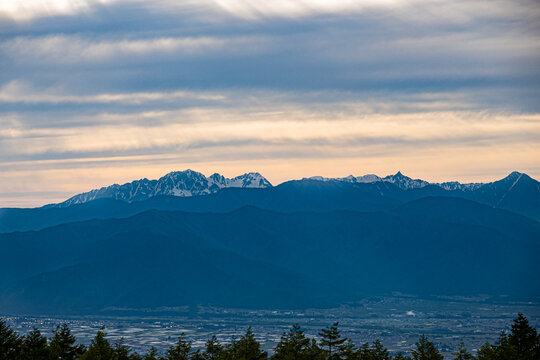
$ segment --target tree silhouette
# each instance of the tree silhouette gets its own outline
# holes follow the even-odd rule
[[[106,334],[104,331],[104,327],[102,327],[97,333],[87,350],[80,358],[82,360],[117,360],[118,358],[116,353],[113,348],[109,342],[106,338]]]
[[[329,326],[322,330],[319,334],[322,338],[320,342],[321,346],[326,348],[328,359],[333,360],[338,360],[342,358],[340,352],[341,346],[348,340],[342,337],[339,328],[339,322],[335,322],[332,326]]]
[[[167,351],[167,355],[164,359],[171,360],[188,360],[191,352],[191,342],[186,339],[186,333],[181,333],[175,346],[171,346]]]
[[[30,333],[24,337],[21,355],[21,360],[47,359],[51,359],[51,354],[47,342],[47,338],[42,334],[38,328],[34,327],[32,331],[28,332]]]
[[[19,356],[21,349],[22,345],[22,341],[15,331],[10,328],[3,319],[0,319],[0,360],[7,359],[13,359]]]
[[[222,354],[223,352],[223,346],[220,344],[215,335],[208,339],[205,345],[205,350],[202,355],[203,359],[208,360],[218,360]]]
[[[144,355],[143,360],[158,360],[158,355],[157,350],[156,348],[152,346],[148,353]]]
[[[180,335],[175,346],[169,348],[165,357],[160,357],[154,346],[142,357],[130,349],[121,338],[112,346],[107,339],[103,327],[99,330],[86,351],[83,345],[76,345],[77,340],[66,324],[57,326],[49,345],[45,336],[36,327],[22,338],[0,318],[0,360],[62,360],[66,359],[93,360],[260,360],[269,358],[267,353],[261,349],[261,345],[256,339],[250,326],[238,341],[233,337],[231,343],[223,347],[213,335],[206,343],[205,349],[192,350],[191,342],[187,340],[184,332]],[[308,338],[297,323],[290,330],[282,334],[280,341],[276,346],[272,360],[441,360],[444,359],[433,343],[423,334],[415,344],[415,348],[411,350],[412,358],[399,353],[392,358],[379,340],[374,341],[371,346],[366,343],[357,348],[350,339],[342,337],[337,322],[318,333],[323,337],[320,342],[324,349],[319,347],[316,340]],[[539,351],[540,337],[537,330],[531,326],[524,315],[520,314],[514,320],[509,334],[503,331],[494,344],[485,343],[477,352],[477,360],[540,360]],[[453,354],[455,360],[475,360],[462,342]]]
[[[452,354],[455,356],[454,360],[475,360],[474,356],[467,350],[463,342],[462,342],[459,344],[458,351]]]
[[[281,360],[295,360],[310,359],[312,355],[311,350],[311,343],[310,339],[306,337],[303,331],[297,323],[290,330],[282,335],[280,342],[276,345],[272,359]]]
[[[485,344],[481,346],[479,350],[477,352],[477,359],[480,360],[489,360],[496,359],[497,357],[497,348],[489,343],[490,342],[486,342]]]
[[[377,341],[374,341],[370,349],[369,348],[370,355],[369,359],[372,360],[390,360],[391,358],[388,351],[384,346],[379,340],[375,340]]]
[[[439,352],[432,342],[428,340],[426,336],[422,334],[419,340],[415,343],[416,348],[410,351],[414,360],[443,360],[444,358]]]
[[[251,328],[249,326],[246,332],[238,341],[233,343],[230,350],[233,351],[228,355],[232,355],[232,359],[239,360],[258,360],[267,358],[267,353],[260,349],[260,343],[256,340]]]
[[[341,359],[350,359],[352,360],[357,358],[358,354],[358,350],[352,340],[348,339],[339,347],[339,351],[335,353]]]
[[[531,327],[527,319],[523,315],[522,313],[519,313],[517,318],[513,322],[510,334],[508,337],[508,343],[516,352],[516,360],[540,359],[540,338],[535,328]]]
[[[76,345],[76,337],[72,334],[70,329],[66,323],[62,324],[63,325],[58,325],[55,331],[53,331],[54,336],[51,340],[50,347],[52,355],[57,359],[64,360],[72,360],[76,359],[86,351],[84,345]]]
[[[405,355],[401,352],[400,352],[394,356],[393,360],[411,360],[411,358]]]

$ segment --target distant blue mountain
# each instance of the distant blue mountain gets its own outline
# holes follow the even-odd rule
[[[458,183],[430,184],[421,180],[413,180],[401,174],[380,178],[374,175],[336,179],[313,178],[286,182],[274,187],[257,173],[250,173],[234,179],[219,179],[220,175],[213,174],[210,181],[200,173],[187,171],[168,174],[159,180],[143,180],[123,185],[116,185],[76,196],[63,203],[32,209],[18,209],[8,208],[0,209],[0,232],[35,230],[59,224],[98,218],[123,218],[148,210],[178,210],[192,212],[228,212],[248,205],[281,212],[304,211],[325,212],[335,210],[378,211],[394,209],[407,202],[431,196],[464,198],[494,207],[509,210],[536,220],[540,220],[540,183],[525,174],[515,172],[503,179],[492,183],[456,185]],[[228,186],[208,188],[208,184],[219,182]],[[185,196],[189,190],[191,196]],[[184,196],[170,195],[176,193]]]
[[[112,308],[134,309],[201,304],[253,308],[296,308],[334,305],[372,295],[387,294],[397,291],[421,296],[434,295],[507,295],[517,299],[528,299],[540,296],[538,259],[540,255],[540,223],[525,217],[467,200],[448,197],[427,197],[403,204],[390,210],[372,212],[344,211],[283,213],[245,206],[231,212],[215,213],[195,213],[150,210],[128,218],[95,220],[60,225],[37,231],[0,234],[0,253],[7,254],[0,263],[0,306],[5,312],[24,313],[97,313]],[[286,185],[295,188],[300,182]]]
[[[385,295],[396,291],[420,296],[439,295],[503,295],[518,299],[536,299],[540,294],[538,262],[540,257],[540,187],[537,181],[524,174],[514,172],[504,179],[488,184],[433,184],[398,174],[380,178],[374,175],[336,179],[314,178],[291,181],[273,186],[259,174],[251,173],[230,180],[216,174],[210,177],[191,171],[170,173],[159,180],[142,180],[122,185],[115,185],[75,196],[63,203],[32,209],[0,209],[0,271],[0,307],[4,312],[25,313],[93,313],[117,309],[134,309],[204,304],[221,306],[254,308],[330,306],[372,295]]]
[[[449,193],[453,196],[458,196],[471,199],[497,207],[509,209],[535,217],[540,216],[540,183],[527,175],[517,172],[512,173],[504,179],[491,183],[472,183],[462,184],[458,182],[432,183],[418,179],[412,179],[399,172],[394,175],[390,175],[382,178],[375,175],[351,176],[343,178],[333,178],[313,177],[303,181],[336,182],[355,184],[368,184],[377,185],[371,189],[383,187],[387,184],[392,184],[404,191],[411,191]],[[249,173],[230,179],[216,173],[208,177],[193,170],[171,172],[157,180],[142,179],[121,185],[117,184],[88,192],[76,195],[61,203],[50,206],[63,207],[84,203],[98,199],[106,198],[131,202],[143,201],[158,196],[170,196],[187,197],[213,194],[229,188],[249,188],[262,189],[271,188],[272,184],[268,180],[258,173]]]

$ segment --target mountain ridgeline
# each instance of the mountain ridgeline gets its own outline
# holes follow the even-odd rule
[[[200,173],[190,170],[169,173],[157,180],[142,179],[121,185],[117,184],[77,195],[55,206],[62,207],[83,203],[102,198],[108,198],[130,202],[145,200],[151,197],[163,195],[178,196],[194,196],[205,195],[217,192],[224,188],[266,188],[272,186],[269,181],[258,173],[249,173],[230,179],[216,173],[208,177]]]
[[[273,187],[260,173],[249,173],[229,180],[218,173],[208,177],[191,170],[172,172],[157,180],[144,179],[121,185],[114,185],[74,196],[64,202],[31,209],[9,208],[0,208],[0,233],[36,230],[63,223],[86,220],[128,217],[147,210],[157,210],[199,212],[229,212],[247,205],[280,212],[312,211],[321,212],[336,210],[375,211],[387,211],[411,201],[431,196],[462,198],[520,214],[540,221],[540,183],[525,174],[514,172],[505,178],[491,183],[460,184],[455,182],[438,184],[432,184],[422,180],[414,180],[399,173],[382,178],[372,175],[331,179],[319,177],[289,181]]]
[[[538,261],[540,257],[540,187],[538,182],[524,174],[512,173],[507,178],[488,184],[433,184],[408,178],[399,173],[385,178],[370,176],[335,179],[314,178],[287,182],[274,187],[258,173],[252,173],[229,180],[216,174],[208,178],[193,171],[170,173],[159,180],[147,180],[109,187],[76,196],[64,203],[33,209],[2,209],[0,215],[0,253],[7,255],[0,264],[0,308],[17,313],[93,313],[119,309],[139,309],[201,304],[244,308],[302,308],[316,306],[332,306],[370,296],[399,292],[420,296],[508,296],[519,300],[540,297]]]

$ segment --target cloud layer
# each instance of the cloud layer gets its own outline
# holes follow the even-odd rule
[[[315,175],[339,176],[368,173],[386,174],[400,170],[428,180],[492,180],[516,169],[540,177],[540,5],[533,1],[363,1],[341,0],[332,2],[316,0],[234,1],[73,1],[6,2],[0,5],[0,174],[0,206],[35,205],[60,200],[69,195],[103,185],[145,177],[159,177],[165,172],[189,167],[205,172],[221,171],[230,176],[255,169],[275,183],[291,178]]]

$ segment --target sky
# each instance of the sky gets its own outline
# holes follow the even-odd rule
[[[158,178],[173,170],[193,169],[208,175],[217,172],[230,177],[257,170],[275,184],[291,179],[319,175],[329,177],[371,174],[383,176],[399,171],[411,177],[434,181],[487,182],[502,178],[515,169],[540,179],[540,2],[515,0],[329,0],[4,0],[0,2],[0,207],[29,207],[58,202],[83,191],[142,178]]]

